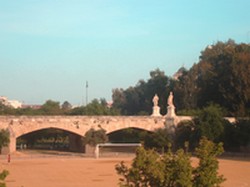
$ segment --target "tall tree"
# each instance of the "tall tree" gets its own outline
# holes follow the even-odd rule
[[[65,101],[62,105],[61,107],[64,112],[66,112],[70,110],[71,108],[72,110],[72,105],[67,101]]]
[[[249,114],[250,102],[250,74],[247,72],[250,72],[250,45],[244,44],[237,44],[232,40],[229,39],[227,42],[218,42],[214,45],[207,46],[202,52],[198,63],[193,65],[190,70],[183,72],[176,83],[174,89],[177,102],[177,108],[182,109],[191,109],[202,108],[206,106],[211,102],[216,103],[227,109],[229,115],[246,116]]]
[[[194,120],[195,125],[194,129],[195,128],[194,132],[196,136],[195,138],[198,142],[200,138],[204,136],[205,137],[212,141],[218,142],[222,140],[222,138],[224,130],[224,125],[226,122],[223,118],[223,113],[221,108],[217,105],[210,104],[209,106],[204,108],[200,111],[198,115]]]
[[[250,46],[246,44],[237,44],[232,40],[228,40],[226,43],[219,42],[215,45],[207,47],[201,54],[199,63],[198,86],[201,91],[198,100],[198,107],[205,106],[209,102],[217,103],[226,108],[227,108],[231,115],[247,115],[247,108],[249,107],[250,99],[250,74],[247,72],[250,72]]]
[[[46,104],[43,104],[40,110],[43,114],[48,115],[60,115],[62,111],[61,112],[60,103],[55,101],[49,100],[44,103]]]
[[[197,77],[198,71],[198,65],[196,64],[194,64],[192,68],[188,71],[187,70],[183,70],[182,74],[175,83],[174,86],[174,92],[176,100],[175,99],[175,104],[178,110],[188,110],[193,109],[197,107],[197,98],[199,91],[199,89],[197,85],[198,84],[197,80],[198,76]]]
[[[121,89],[115,89],[114,88],[112,97],[114,102],[114,107],[116,107],[120,109],[122,114],[127,115],[136,115],[145,114],[149,115],[152,111],[152,99],[155,94],[157,94],[160,98],[159,102],[159,106],[160,106],[162,110],[161,112],[164,114],[166,113],[166,100],[169,94],[169,92],[173,90],[173,80],[166,76],[164,72],[158,69],[155,70],[150,72],[150,79],[147,80],[149,81],[140,80],[134,87],[130,87],[125,90]]]
[[[219,163],[217,159],[217,156],[221,155],[223,152],[223,148],[222,143],[221,143],[217,145],[207,139],[203,137],[199,143],[199,147],[197,147],[195,153],[196,155],[199,159],[199,165],[194,171],[194,182],[193,186],[196,187],[211,187],[220,186],[220,184],[226,180],[223,175],[219,175],[218,172],[219,167]]]

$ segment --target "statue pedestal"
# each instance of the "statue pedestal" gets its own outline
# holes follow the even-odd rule
[[[166,118],[165,124],[165,128],[166,128],[168,133],[170,136],[171,137],[174,135],[176,127],[175,124],[175,119],[173,118]]]
[[[176,117],[175,110],[175,106],[171,105],[173,106],[168,106],[167,109],[167,113],[165,117],[168,118],[175,118]]]
[[[154,106],[153,108],[153,112],[151,116],[160,117],[161,116],[160,111],[160,107],[158,106]]]

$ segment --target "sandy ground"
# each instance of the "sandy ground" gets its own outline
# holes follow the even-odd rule
[[[0,161],[1,165],[1,169],[6,169],[11,173],[6,179],[7,187],[114,187],[118,186],[119,178],[114,168],[116,164],[123,160],[128,163],[130,163],[133,157],[127,158],[98,158],[100,159],[77,157],[66,157],[60,156],[58,157],[51,157],[47,158],[39,157],[21,157],[12,158],[11,163],[8,164],[6,159],[2,158]],[[221,186],[228,187],[250,187],[250,161],[245,161],[222,159],[220,161],[220,171],[228,180]]]

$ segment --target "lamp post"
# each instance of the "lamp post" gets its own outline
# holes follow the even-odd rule
[[[86,107],[88,103],[88,81],[86,81]]]

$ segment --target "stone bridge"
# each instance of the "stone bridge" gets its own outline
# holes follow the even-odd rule
[[[9,147],[4,149],[3,152],[14,152],[16,149],[16,139],[19,137],[28,133],[44,129],[53,128],[64,130],[80,136],[84,136],[87,131],[91,128],[98,129],[102,128],[106,130],[107,134],[120,130],[128,128],[135,128],[144,130],[149,131],[154,131],[155,129],[162,128],[166,125],[166,117],[158,116],[96,116],[0,116],[0,129],[8,129],[10,133],[10,142]]]
[[[157,129],[166,127],[170,133],[174,132],[176,125],[181,121],[188,120],[192,120],[192,117],[188,116],[177,116],[175,113],[175,107],[173,103],[173,95],[171,91],[168,99],[167,114],[164,116],[161,115],[160,110],[158,103],[159,98],[156,94],[153,99],[153,110],[151,116],[0,116],[0,129],[8,129],[10,133],[10,143],[8,147],[3,149],[2,152],[6,153],[10,153],[16,151],[16,142],[17,138],[28,133],[44,129],[52,128],[59,129],[70,132],[74,134],[79,135],[78,137],[84,136],[87,131],[92,128],[97,129],[101,128],[105,129],[107,134],[120,130],[128,128],[135,128],[144,130],[149,131],[153,131]],[[70,142],[70,146],[72,150],[80,146],[80,138],[73,140],[77,136],[69,136]],[[230,121],[235,121],[235,119],[227,119]]]
[[[153,131],[159,128],[167,127],[171,132],[180,121],[185,120],[191,120],[191,117],[186,117],[176,116],[175,111],[175,107],[173,103],[173,96],[172,91],[169,96],[168,101],[167,114],[164,116],[161,115],[160,110],[158,103],[159,98],[156,94],[153,99],[153,110],[151,116],[0,116],[0,129],[8,129],[10,133],[10,143],[8,147],[3,149],[2,152],[6,153],[10,153],[16,151],[16,142],[17,138],[28,133],[44,129],[53,128],[59,129],[73,133],[79,135],[78,137],[83,137],[87,131],[92,128],[97,129],[101,128],[105,129],[107,134],[120,130],[128,128],[135,128],[144,130],[149,131]],[[69,136],[70,142],[70,147],[80,147],[76,142],[82,142],[78,139],[72,141],[73,136]],[[76,143],[74,143],[71,145],[71,141]]]

